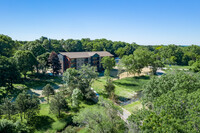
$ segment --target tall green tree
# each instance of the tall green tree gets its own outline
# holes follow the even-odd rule
[[[107,93],[109,97],[110,98],[114,100],[114,96],[115,86],[113,83],[111,78],[108,78],[106,84],[107,85],[104,85],[105,90]]]
[[[50,112],[55,114],[58,115],[59,118],[61,115],[61,111],[67,111],[68,110],[68,106],[66,101],[64,95],[58,92],[58,93],[55,94],[51,100],[50,105]]]
[[[13,104],[12,99],[5,98],[0,106],[1,112],[6,115],[9,120],[10,120],[12,115],[15,113],[16,109],[14,103]]]
[[[46,73],[46,71],[49,66],[48,57],[49,59],[49,53],[47,52],[43,54],[38,56],[37,59],[37,60],[39,64],[38,63],[38,68],[42,70],[43,73]]]
[[[81,91],[81,90],[76,88],[76,89],[73,90],[72,97],[72,106],[77,108],[77,106],[78,108],[81,100],[82,100],[83,96],[82,92]]]
[[[161,61],[160,57],[152,52],[150,53],[152,53],[151,57],[150,57],[148,62],[150,63],[148,63],[151,68],[153,74],[156,75],[156,73],[158,69],[159,68],[160,68],[164,67],[164,63]]]
[[[102,58],[101,61],[102,64],[104,69],[106,70],[105,73],[106,71],[105,75],[109,76],[110,75],[110,71],[112,70],[115,65],[115,59],[107,56],[106,56]]]
[[[71,95],[73,91],[77,86],[78,88],[78,82],[80,81],[79,78],[80,74],[79,76],[79,71],[75,69],[71,68],[67,69],[63,74],[63,79],[65,82],[67,93]]]
[[[5,56],[9,57],[12,56],[13,52],[13,49],[15,44],[16,43],[12,40],[13,39],[8,36],[0,34],[0,56]]]
[[[91,91],[91,86],[95,79],[97,78],[98,74],[95,70],[95,67],[92,67],[88,65],[83,65],[79,71],[79,80],[78,85],[77,89],[78,88],[82,91],[83,95],[83,97],[87,99],[91,99],[95,97],[96,95],[92,89]]]
[[[47,84],[47,85],[43,87],[43,89],[42,94],[47,97],[47,103],[49,103],[49,99],[50,95],[54,95],[55,93],[54,88],[49,84]]]
[[[29,51],[17,51],[14,56],[14,57],[16,60],[16,62],[21,73],[23,73],[25,78],[26,78],[26,75],[28,71],[32,71],[34,70],[34,66],[37,66],[38,64],[37,60],[36,59],[33,54]]]
[[[13,89],[13,83],[17,81],[20,77],[20,74],[17,68],[17,66],[15,60],[13,58],[9,58],[2,56],[0,56],[0,80],[1,78],[0,83],[0,88],[1,86],[8,87],[9,91],[11,92]]]
[[[24,91],[18,95],[15,102],[16,106],[16,109],[19,114],[20,114],[21,122],[23,119],[23,115],[25,120],[26,116],[27,116],[27,120],[28,119],[38,114],[40,109],[39,103],[40,105],[39,98],[37,96],[28,94]]]
[[[49,56],[48,60],[53,70],[53,74],[58,74],[60,69],[61,69],[61,65],[57,54],[55,52],[51,52],[51,54]]]
[[[32,52],[35,57],[36,57],[45,53],[46,51],[44,47],[40,44],[37,44],[30,46],[29,50]]]

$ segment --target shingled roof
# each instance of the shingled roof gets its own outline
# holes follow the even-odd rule
[[[96,54],[97,54],[101,57],[108,56],[113,56],[113,55],[106,51],[94,51],[92,52],[60,52],[61,55],[64,55],[70,58],[88,58]]]

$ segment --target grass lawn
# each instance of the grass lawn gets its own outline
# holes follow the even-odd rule
[[[63,83],[62,78],[63,77],[53,76],[46,76],[43,78],[36,77],[33,75],[28,75],[28,78],[20,83],[16,84],[14,84],[14,87],[20,89],[31,89],[29,88],[40,90],[47,84],[51,84],[54,88],[59,88],[59,85]]]
[[[137,91],[142,90],[142,86],[147,82],[148,82],[150,78],[148,77],[150,76],[142,76],[138,77],[129,77],[113,81],[113,84],[114,82],[116,88],[115,89],[115,94],[120,97],[130,98],[132,97],[134,92]],[[100,77],[99,79],[95,80],[93,84],[92,85],[92,86],[97,93],[99,93],[99,94],[104,96],[105,94],[104,90],[104,86],[106,83],[106,78],[104,77]]]
[[[178,70],[183,69],[191,69],[193,67],[191,66],[186,66],[174,65],[168,66],[170,65],[166,65],[164,66],[168,69],[170,69],[170,68],[174,70],[177,70],[180,69]]]
[[[72,118],[75,114],[79,112],[80,109],[86,108],[94,105],[93,104],[93,103],[88,102],[87,105],[83,100],[79,106],[79,110],[77,110],[69,109],[69,112],[66,113],[62,112],[62,114],[61,118],[57,118],[55,114],[49,113],[49,104],[41,104],[40,107],[41,107],[39,116],[37,118],[37,125],[36,123],[37,128],[36,133],[42,133],[46,132],[50,133],[54,133],[58,131],[58,132],[62,130],[67,126],[72,123]],[[70,108],[71,106],[68,100]]]
[[[133,102],[127,105],[122,106],[122,107],[131,112],[137,111],[138,109],[142,108],[142,105],[140,101],[135,101],[137,102]]]

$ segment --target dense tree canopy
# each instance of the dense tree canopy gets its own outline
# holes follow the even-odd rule
[[[16,62],[13,58],[9,58],[2,56],[0,56],[0,87],[2,86],[7,87],[12,90],[13,88],[13,83],[19,79],[20,78],[20,74],[17,67]]]
[[[182,72],[175,72],[159,77],[161,78],[152,78],[149,82],[144,89],[143,94],[143,101],[147,106],[140,110],[135,112],[129,117],[129,121],[132,129],[136,132],[181,132],[185,133],[190,132],[195,132],[195,133],[200,131],[199,125],[200,121],[198,114],[200,113],[199,106],[200,108],[199,96],[200,92],[199,79],[197,74],[188,73]]]
[[[9,57],[13,55],[13,49],[15,45],[15,42],[12,40],[13,39],[5,35],[1,35],[0,33],[0,56],[8,56]]]
[[[96,77],[97,77],[97,73],[95,72],[95,68],[88,65],[83,65],[80,70],[73,69],[71,68],[66,70],[63,75],[63,79],[66,83],[67,91],[70,95],[72,94],[73,90],[77,88],[80,89],[83,94],[83,97],[89,99],[90,99],[96,96],[95,95],[93,91],[91,89],[91,85]]]
[[[14,57],[16,60],[17,66],[18,64],[18,69],[19,69],[22,74],[23,72],[25,79],[26,77],[26,75],[28,71],[32,71],[34,70],[34,66],[37,66],[38,64],[37,60],[36,59],[33,54],[29,51],[17,51],[14,56]]]

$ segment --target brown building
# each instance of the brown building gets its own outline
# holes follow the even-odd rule
[[[102,58],[106,56],[114,57],[113,56],[113,55],[106,51],[94,51],[92,52],[60,52],[58,55],[62,68],[61,69],[61,73],[63,73],[67,68],[71,68],[80,69],[82,65],[86,64],[90,64],[92,66],[96,66],[97,70],[99,71],[103,70],[102,66],[101,62],[100,64]]]

